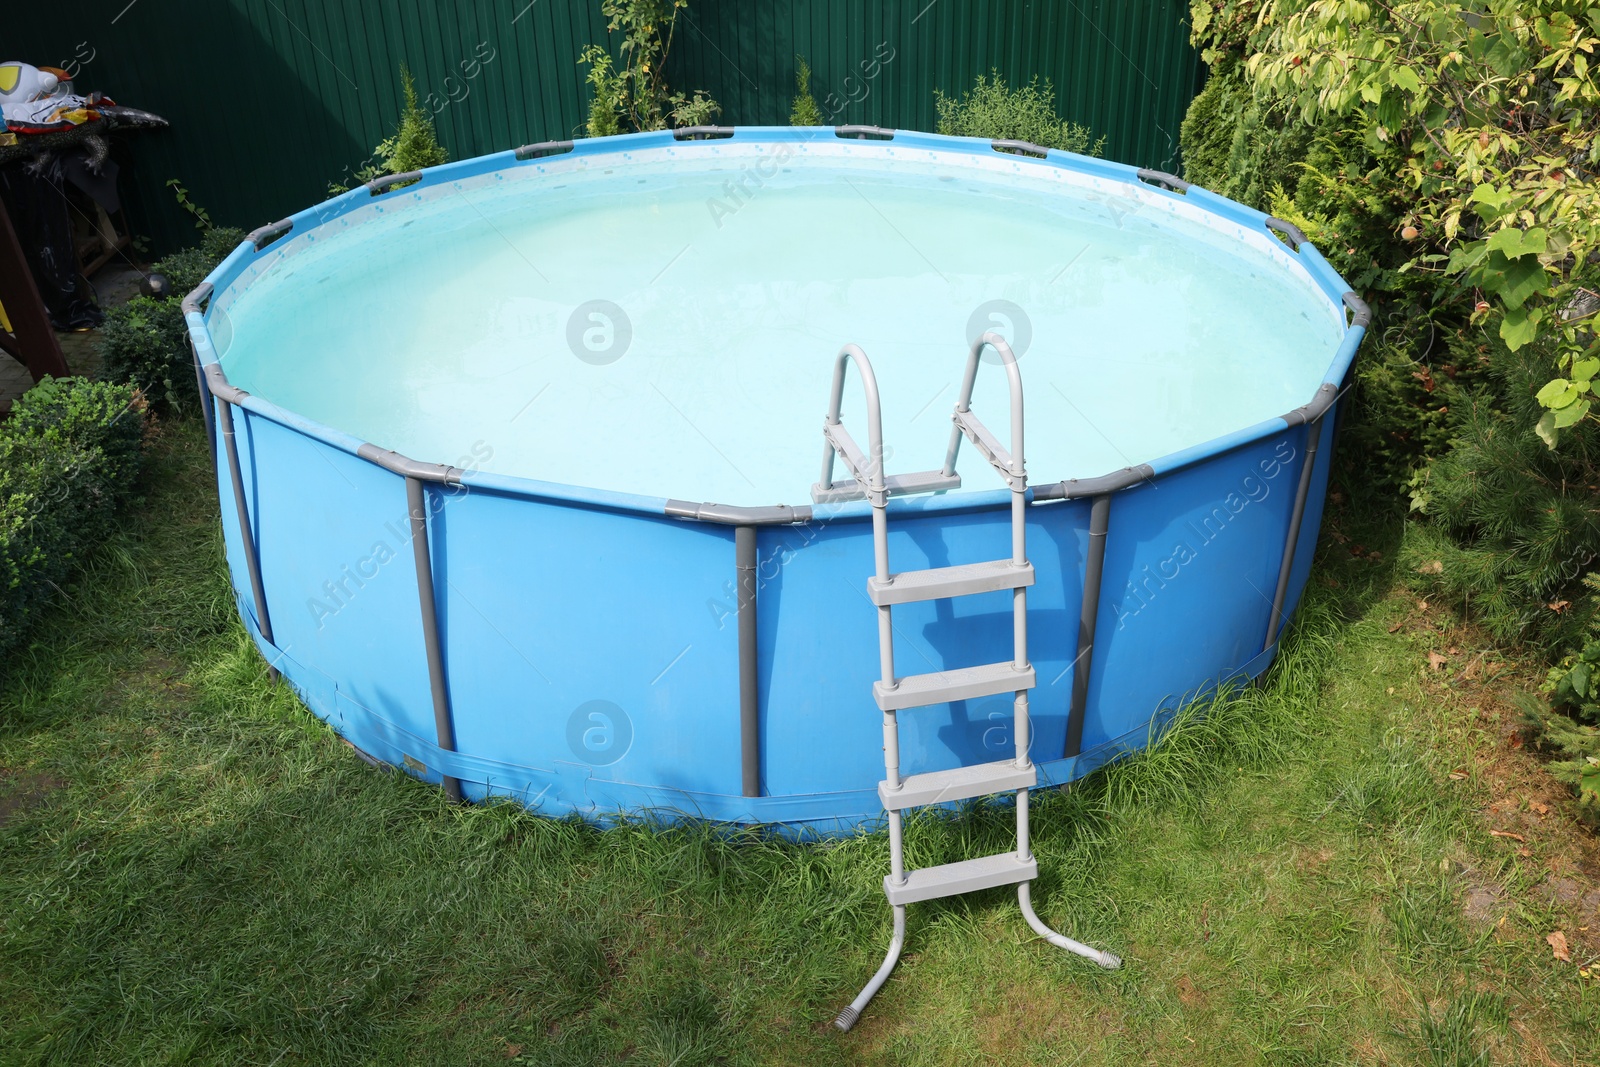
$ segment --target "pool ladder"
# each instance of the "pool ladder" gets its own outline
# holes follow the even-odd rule
[[[898,476],[884,474],[880,401],[874,371],[862,348],[848,344],[837,355],[827,418],[821,480],[811,491],[816,503],[865,498],[872,506],[875,573],[867,582],[867,594],[877,609],[881,679],[873,684],[873,696],[882,713],[886,777],[877,787],[889,824],[890,872],[882,884],[893,911],[893,937],[884,961],[860,993],[834,1020],[839,1030],[848,1031],[896,966],[904,944],[906,907],[910,904],[1011,884],[1017,885],[1019,906],[1029,926],[1044,939],[1110,969],[1120,967],[1120,958],[1055,933],[1035,914],[1029,888],[1038,871],[1029,843],[1029,790],[1037,784],[1037,769],[1031,761],[1028,692],[1036,683],[1027,650],[1027,589],[1036,580],[1025,546],[1026,489],[1022,384],[1015,356],[1002,336],[987,332],[970,348],[943,469]],[[886,504],[889,496],[959,487],[956,458],[963,437],[971,441],[1011,490],[1012,554],[1006,559],[895,573],[889,570]],[[1010,589],[1013,593],[1014,653],[1011,661],[898,677],[894,664],[892,606]],[[1014,694],[1015,758],[921,774],[901,775],[899,764],[898,712],[1009,692]],[[1011,791],[1016,793],[1017,848],[1013,851],[909,871],[905,869],[902,819],[906,809]],[[1006,369],[1010,389],[1011,445],[1009,452],[969,408],[981,355],[986,347],[994,350]],[[840,421],[845,371],[853,361],[861,378],[867,409],[869,455],[864,455]],[[854,480],[833,482],[834,458],[842,460]]]

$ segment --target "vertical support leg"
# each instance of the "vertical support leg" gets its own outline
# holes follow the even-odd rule
[[[422,481],[408,476],[405,481],[425,646],[438,745],[441,749],[454,752],[456,747],[435,600],[425,496]],[[460,802],[462,798],[459,780],[446,774],[443,778],[443,786],[451,802]]]
[[[1321,434],[1322,416],[1307,423],[1305,457],[1299,478],[1289,527],[1263,649],[1270,648],[1277,638],[1283,619],[1282,610],[1291,576]]]
[[[215,416],[212,399],[198,354],[191,340],[190,344],[197,383],[197,393],[209,447],[214,467],[217,460]]]
[[[755,527],[741,526],[735,528],[738,646],[740,682],[740,724],[742,792],[745,797],[761,796],[760,780],[759,689],[757,639],[757,536]]]
[[[245,561],[256,609],[258,629],[269,647],[276,645],[266,599],[255,538],[247,503],[238,452],[231,404],[225,401],[220,408],[221,433],[225,447]],[[268,670],[271,678],[275,683],[280,676],[276,667],[269,663]]]
[[[1079,634],[1064,752],[1065,757],[1077,756],[1081,751],[1087,700],[1087,691],[1091,673],[1108,530],[1110,495],[1103,494],[1093,498]]]

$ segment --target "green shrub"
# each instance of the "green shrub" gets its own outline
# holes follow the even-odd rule
[[[99,336],[103,376],[110,381],[134,385],[164,409],[173,410],[195,403],[192,361],[186,337],[186,329],[178,296],[161,299],[139,296],[120,306],[107,310]]]
[[[979,75],[972,89],[958,98],[948,96],[936,89],[937,132],[945,135],[1026,141],[1042,146],[1092,156],[1101,155],[1105,137],[1096,138],[1089,128],[1060,118],[1057,114],[1054,90],[1049,81],[1040,86],[1037,76],[1022,88],[1011,90],[996,69],[990,76]]]
[[[1305,124],[1291,119],[1286,108],[1253,92],[1240,62],[1230,62],[1213,70],[1205,86],[1191,104],[1179,132],[1185,178],[1209,190],[1266,211],[1275,189],[1295,190],[1303,173],[1302,163],[1309,150],[1314,131]]]
[[[144,432],[144,397],[123,385],[77,378],[59,379],[45,377],[16,401],[4,429],[9,436],[37,438],[58,449],[98,449],[105,454],[107,482],[119,486],[130,485],[137,475]]]
[[[166,276],[171,284],[170,295],[179,300],[197,287],[205,278],[245,237],[244,231],[233,228],[220,227],[207,230],[200,245],[173,253],[153,264],[151,271]]]
[[[362,184],[385,175],[406,173],[448,163],[448,153],[439,142],[431,113],[422,107],[418,99],[412,74],[403,63],[400,68],[403,104],[401,118],[393,135],[380,142],[366,161],[352,173],[347,170],[353,181],[349,185],[339,182],[329,183],[328,192],[332,197],[346,192],[354,185]]]
[[[823,124],[821,110],[810,88],[812,71],[803,56],[796,55],[796,93],[792,105],[789,119],[791,126],[804,127],[815,127]]]
[[[1461,400],[1459,423],[1450,448],[1418,478],[1418,501],[1432,528],[1412,537],[1419,547],[1409,557],[1432,587],[1468,609],[1499,639],[1551,647],[1575,642],[1583,633],[1587,601],[1579,592],[1579,579],[1600,550],[1600,497],[1593,489],[1600,478],[1600,427],[1588,422],[1572,428],[1556,451],[1547,448],[1534,429],[1538,408],[1534,394],[1547,370],[1549,355],[1534,344],[1512,352],[1499,343],[1492,345],[1488,383]],[[1557,612],[1548,605],[1563,600],[1570,605]],[[1443,563],[1439,574],[1431,573],[1434,558]]]
[[[607,20],[608,33],[621,33],[620,68],[606,48],[591,44],[582,49],[578,62],[591,68],[585,78],[593,90],[586,129],[588,136],[603,136],[632,131],[647,131],[709,124],[722,109],[718,103],[701,89],[690,94],[670,92],[665,78],[678,12],[688,7],[688,0],[600,0],[601,13]]]
[[[1600,777],[1586,661],[1594,651],[1599,590],[1578,583],[1600,553],[1600,424],[1587,414],[1600,377],[1600,353],[1584,301],[1600,277],[1600,185],[1591,166],[1599,91],[1587,68],[1600,34],[1600,20],[1577,18],[1561,0],[1486,0],[1465,17],[1458,2],[1426,0],[1400,7],[1303,0],[1192,0],[1193,39],[1214,71],[1182,127],[1186,177],[1297,224],[1374,309],[1374,323],[1358,360],[1340,457],[1348,485],[1403,496],[1424,518],[1407,529],[1401,558],[1415,584],[1465,610],[1498,640],[1565,656],[1551,683],[1552,704],[1532,700],[1544,742],[1570,758],[1556,766],[1575,783]]]
[[[198,246],[171,254],[153,265],[152,271],[166,275],[172,285],[166,298],[136,297],[120,306],[107,310],[99,335],[103,377],[110,381],[134,385],[151,401],[167,412],[193,407],[197,402],[186,326],[180,303],[246,237],[242,231],[229,228],[208,229]]]
[[[78,379],[44,380],[17,401],[10,419],[0,426],[0,659],[20,644],[35,617],[63,587],[76,564],[111,532],[114,508],[130,494],[137,472],[144,425],[144,404],[138,393],[129,387]]]
[[[1581,811],[1591,824],[1600,823],[1600,627],[1593,620],[1583,642],[1552,668],[1542,689],[1544,700],[1529,696],[1520,702],[1541,742],[1559,757],[1551,765],[1552,774],[1577,788]],[[1589,573],[1584,581],[1590,601],[1600,598],[1600,574]]]

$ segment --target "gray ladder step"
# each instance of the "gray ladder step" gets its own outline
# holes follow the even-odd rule
[[[1020,860],[1015,852],[1001,853],[907,872],[907,881],[899,886],[892,884],[892,876],[885,876],[884,888],[890,904],[896,906],[963,894],[989,888],[1032,880],[1038,875],[1036,859]]]
[[[878,606],[942,599],[979,593],[1032,586],[1035,581],[1035,573],[1031,562],[1018,566],[1008,559],[902,572],[892,575],[888,583],[880,583],[876,577],[868,578],[868,593],[873,603]]]
[[[997,793],[1035,787],[1038,772],[1032,762],[1020,769],[1012,759],[906,776],[899,790],[890,790],[887,780],[879,783],[878,792],[885,810],[896,811],[918,806],[949,802]]]
[[[889,496],[895,496],[960,488],[961,479],[959,474],[947,475],[938,470],[885,476],[885,486]],[[825,488],[818,483],[813,485],[811,495],[814,503],[837,503],[865,499],[866,493],[855,479],[836,481],[831,487]]]
[[[902,677],[893,689],[887,689],[881,681],[874,683],[873,694],[880,709],[885,711],[927,706],[1033,688],[1036,684],[1034,667],[1030,666],[1018,672],[1010,661]]]

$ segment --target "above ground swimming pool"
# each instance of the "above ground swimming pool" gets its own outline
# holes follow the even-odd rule
[[[217,464],[229,564],[243,621],[269,663],[357,750],[470,797],[511,796],[546,814],[687,816],[829,833],[882,818],[877,613],[865,587],[874,565],[869,503],[844,487],[814,492],[831,376],[843,346],[860,346],[881,389],[885,470],[902,479],[887,506],[895,571],[994,560],[1010,550],[1010,489],[975,448],[961,453],[958,486],[918,478],[942,467],[967,351],[988,330],[1008,340],[1026,391],[1033,753],[1041,785],[1066,782],[1147,743],[1180,705],[1266,670],[1307,577],[1325,493],[1337,397],[1367,323],[1365,307],[1295,228],[1166,175],[1023,144],[845,127],[701,129],[542,144],[375,182],[253,233],[184,303]],[[894,608],[899,672],[933,673],[1012,657],[1011,593],[998,592]],[[900,758],[907,774],[1005,758],[1012,748],[1011,695],[956,700],[901,717]],[[1009,441],[1006,374],[980,372],[971,410]],[[845,389],[845,422],[862,411],[858,382]]]

